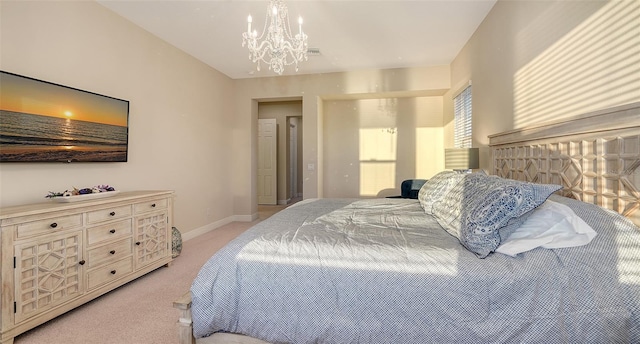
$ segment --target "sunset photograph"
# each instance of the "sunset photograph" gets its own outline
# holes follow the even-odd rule
[[[6,72],[0,72],[0,162],[91,162],[110,161],[127,162],[128,124],[129,101],[127,101],[38,80]]]

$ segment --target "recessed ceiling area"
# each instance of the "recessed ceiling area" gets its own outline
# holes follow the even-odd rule
[[[338,1],[313,0],[309,1],[286,1],[292,27],[296,30],[298,15],[304,18],[303,29],[308,36],[309,47],[319,49],[321,54],[313,54],[299,65],[299,72],[292,66],[288,66],[282,75],[294,75],[339,72],[368,69],[380,69],[447,65],[453,60],[492,8],[497,0]],[[277,76],[264,65],[258,72],[255,64],[249,60],[247,47],[242,47],[242,33],[246,31],[248,14],[253,17],[253,26],[260,34],[264,25],[268,1],[227,1],[99,0],[99,3],[158,37],[218,70],[233,79]]]

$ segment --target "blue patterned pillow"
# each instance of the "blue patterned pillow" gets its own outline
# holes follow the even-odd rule
[[[505,238],[524,222],[529,212],[541,204],[554,192],[562,188],[558,185],[542,184],[535,184],[479,174],[468,174],[448,193],[446,198],[433,206],[433,214],[445,230],[458,238],[461,244],[481,258],[485,258],[499,246],[502,238]]]
[[[481,191],[482,186],[486,185],[487,175],[475,173],[469,174],[463,173],[457,175],[459,176],[455,184],[450,187],[445,194],[440,197],[437,201],[433,203],[432,209],[432,213],[443,228],[453,235],[459,238],[458,230],[461,226],[461,217],[464,200],[469,199],[472,194]]]
[[[432,207],[434,203],[442,199],[462,178],[464,175],[453,171],[442,171],[431,178],[421,187],[417,196],[421,206],[427,214],[432,214]]]

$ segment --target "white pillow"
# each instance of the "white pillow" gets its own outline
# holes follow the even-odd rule
[[[597,234],[590,226],[579,217],[568,206],[552,201],[548,200],[533,211],[533,212],[520,227],[515,230],[506,240],[502,240],[500,245],[495,251],[511,256],[515,256],[519,253],[528,251],[538,247],[550,249],[580,246],[588,244]]]

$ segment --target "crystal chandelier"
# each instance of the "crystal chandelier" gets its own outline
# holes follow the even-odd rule
[[[252,17],[248,16],[247,32],[243,33],[243,46],[247,46],[250,52],[249,57],[254,63],[257,63],[257,70],[260,71],[260,65],[261,61],[267,64],[271,70],[280,75],[283,73],[285,66],[295,64],[296,71],[298,71],[298,61],[307,60],[307,36],[302,30],[302,17],[298,19],[299,29],[297,34],[293,35],[289,23],[287,7],[283,0],[270,0],[266,15],[265,24],[261,35],[258,37],[257,31],[251,31],[252,21]]]

